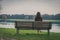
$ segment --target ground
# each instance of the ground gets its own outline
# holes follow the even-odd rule
[[[37,31],[38,30],[19,30],[19,34],[16,34],[16,29],[9,28],[11,29],[7,28],[0,28],[0,40],[60,40],[60,33],[56,33],[50,32],[50,36],[47,35],[47,32],[43,32],[42,30],[42,32],[38,34]]]

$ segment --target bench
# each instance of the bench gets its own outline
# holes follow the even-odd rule
[[[50,31],[49,30],[51,29],[52,23],[50,22],[45,22],[35,21],[31,22],[33,21],[15,21],[15,28],[17,29],[17,33],[19,33],[19,29],[22,30],[26,30],[24,29],[28,30],[32,30],[30,29],[37,30],[48,30],[48,36]]]

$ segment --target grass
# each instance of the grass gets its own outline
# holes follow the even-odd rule
[[[11,29],[7,28],[0,28],[0,38],[7,39],[8,40],[8,39],[12,40],[10,39],[21,40],[60,40],[60,33],[55,33],[51,32],[49,37],[48,38],[47,32],[42,32],[38,34],[37,35],[37,30],[19,30],[19,34],[16,34],[16,29],[9,28]]]

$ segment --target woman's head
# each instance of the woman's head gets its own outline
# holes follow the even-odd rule
[[[37,12],[36,16],[41,16],[40,12]]]
[[[37,12],[35,19],[35,21],[42,21],[42,18],[40,12]]]

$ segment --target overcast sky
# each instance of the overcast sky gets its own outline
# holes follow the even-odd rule
[[[42,13],[40,14],[46,14],[44,13],[49,14],[55,14],[60,13],[60,0],[2,0],[4,1],[0,1],[1,6],[2,4],[2,9],[0,14],[30,14],[35,15],[38,11]]]

